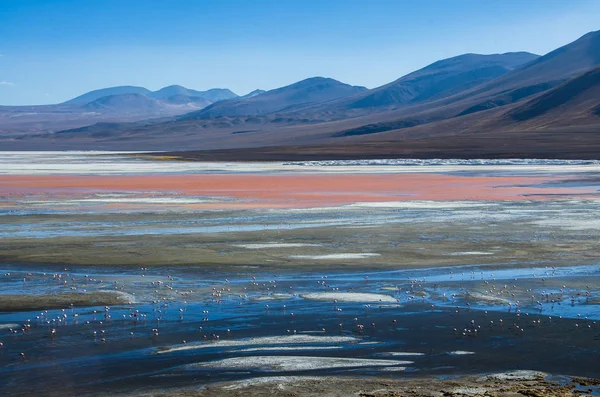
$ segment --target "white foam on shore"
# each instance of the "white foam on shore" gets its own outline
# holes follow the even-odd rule
[[[0,324],[0,330],[5,329],[13,329],[20,328],[20,325],[16,324]]]
[[[289,258],[296,259],[301,259],[322,260],[329,260],[352,259],[363,259],[380,256],[380,254],[376,253],[346,253],[342,254],[336,254],[314,255],[293,255]]]
[[[449,355],[457,356],[462,355],[470,355],[475,354],[474,352],[466,351],[457,350],[457,351],[448,352]]]
[[[247,370],[260,370],[270,372],[304,371],[313,370],[339,368],[368,367],[392,367],[402,365],[413,364],[409,361],[383,360],[329,357],[285,356],[252,356],[248,357],[238,357],[199,363],[189,365],[188,368],[217,368]]]
[[[374,303],[378,302],[397,303],[397,299],[389,295],[372,293],[361,293],[339,292],[322,292],[320,293],[309,293],[300,295],[303,299],[319,301],[332,301],[336,300],[339,302],[343,302]]]
[[[265,243],[261,244],[235,244],[232,246],[248,249],[259,249],[280,248],[285,248],[308,247],[316,247],[320,246],[319,244],[299,243]]]
[[[298,335],[277,336],[261,337],[236,340],[222,340],[193,344],[177,345],[158,350],[156,354],[162,354],[180,351],[192,350],[216,347],[239,347],[267,345],[322,344],[326,344],[349,343],[358,341],[358,338],[346,336],[319,336],[296,334]]]

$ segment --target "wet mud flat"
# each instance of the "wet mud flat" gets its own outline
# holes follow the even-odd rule
[[[132,303],[132,296],[114,291],[96,291],[92,293],[75,293],[73,292],[67,293],[34,295],[28,294],[0,294],[0,313],[5,312],[9,313],[14,312],[53,309],[60,309],[68,307],[86,307],[95,306],[118,305],[126,303]]]
[[[597,219],[600,207],[597,201],[563,200],[544,202],[428,202],[364,204],[344,207],[287,210],[206,211],[128,214],[27,214],[2,216],[0,259],[5,263],[54,263],[58,266],[64,265],[131,266],[138,267],[180,265],[213,268],[255,266],[282,270],[296,267],[311,268],[317,271],[323,268],[368,268],[423,267],[468,264],[503,264],[517,267],[540,263],[556,266],[593,263],[598,256],[597,242],[600,237],[600,223]]]

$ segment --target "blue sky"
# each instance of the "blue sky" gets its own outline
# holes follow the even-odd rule
[[[271,89],[313,76],[331,77],[347,83],[372,87],[379,86],[437,60],[465,53],[499,53],[513,51],[527,51],[542,54],[576,39],[589,31],[600,29],[600,0],[219,0],[0,0],[0,105],[15,105],[57,103],[94,89],[119,85],[140,85],[154,90],[173,83],[200,90],[226,86],[241,95],[256,88]]]

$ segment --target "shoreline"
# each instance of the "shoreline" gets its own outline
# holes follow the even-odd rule
[[[529,131],[525,132],[507,131],[501,134],[482,133],[478,134],[451,134],[439,137],[395,140],[393,141],[364,139],[351,142],[334,143],[330,141],[319,145],[289,145],[200,150],[171,150],[151,153],[147,152],[152,157],[164,157],[173,160],[177,158],[190,161],[213,161],[217,162],[232,161],[310,161],[368,159],[503,159],[513,158],[534,159],[561,159],[600,160],[600,155],[598,151],[599,141],[597,134],[585,131]]]
[[[588,378],[564,375],[552,375],[537,371],[515,370],[498,373],[415,378],[409,377],[399,378],[390,374],[394,377],[378,376],[366,377],[302,376],[279,376],[251,378],[246,380],[214,383],[209,383],[196,388],[186,388],[143,393],[126,394],[133,397],[190,397],[194,396],[205,397],[226,395],[231,396],[279,396],[316,395],[332,397],[354,395],[365,397],[382,397],[410,395],[414,397],[437,396],[443,397],[454,396],[474,397],[483,395],[500,397],[525,396],[539,397],[546,396],[564,397],[594,395],[600,394],[600,379]]]

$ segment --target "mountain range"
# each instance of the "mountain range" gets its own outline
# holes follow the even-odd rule
[[[241,97],[225,89],[197,91],[178,86],[169,86],[157,91],[125,86],[93,91],[61,104],[47,107],[0,107],[0,144],[10,148],[61,149],[70,148],[85,149],[189,151],[179,155],[189,158],[216,159],[303,159],[371,157],[563,157],[600,158],[600,31],[596,31],[542,56],[524,52],[485,55],[466,54],[439,61],[375,89],[349,85],[326,77],[314,77],[269,91],[258,90]],[[69,120],[63,115],[79,111],[82,117]],[[14,125],[28,125],[19,129]]]
[[[95,122],[102,122],[119,121],[124,122],[169,117],[201,109],[216,102],[239,97],[228,89],[215,88],[204,91],[198,91],[178,85],[170,85],[153,92],[143,87],[131,86],[120,86],[100,89],[91,91],[60,104],[37,106],[0,106],[0,132],[11,136],[17,134],[47,132],[54,132],[62,129],[85,126]],[[261,90],[257,90],[247,95],[253,95]]]
[[[189,89],[179,85],[171,85],[160,89],[156,91],[151,91],[143,87],[129,86],[120,86],[96,90],[89,92],[65,102],[65,104],[86,104],[108,96],[115,96],[129,94],[134,94],[156,99],[169,101],[172,98],[189,98],[189,102],[193,102],[199,98],[210,101],[211,103],[228,99],[237,98],[238,96],[228,89],[221,89],[217,88],[204,91],[200,91]]]

